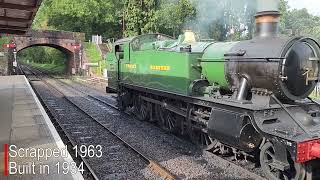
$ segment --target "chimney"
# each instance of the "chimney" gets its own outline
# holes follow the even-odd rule
[[[271,37],[277,37],[279,33],[279,29],[280,15],[279,8],[280,0],[257,0],[257,12],[255,16],[256,28],[256,37],[262,37],[260,38]]]

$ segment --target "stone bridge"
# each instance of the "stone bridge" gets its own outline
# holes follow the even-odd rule
[[[46,46],[55,48],[63,52],[67,55],[68,59],[67,64],[67,69],[69,74],[73,74],[77,73],[79,68],[81,67],[82,62],[82,44],[85,39],[85,35],[82,33],[66,32],[62,31],[40,30],[29,30],[26,34],[22,35],[18,35],[14,36],[12,40],[12,44],[14,44],[14,48],[8,50],[8,56],[9,66],[13,64],[14,58],[13,53],[15,50],[18,54],[22,50],[30,47],[39,46]],[[8,67],[8,69],[15,68],[13,67]]]

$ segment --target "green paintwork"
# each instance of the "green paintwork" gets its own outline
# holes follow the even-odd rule
[[[113,89],[117,89],[117,68],[118,70],[117,62],[116,58],[115,53],[113,50],[112,52],[108,53],[106,58],[106,62],[108,75],[108,87]]]
[[[210,84],[213,84],[218,85],[222,88],[228,88],[228,83],[225,76],[225,69],[224,54],[230,50],[237,42],[228,42],[224,43],[220,42],[222,43],[215,43],[207,47],[207,48],[204,52],[203,56],[201,60],[202,73],[208,80]],[[204,62],[206,61],[212,61],[210,62]]]
[[[144,51],[132,51],[130,55],[130,61],[125,60],[125,62],[121,63],[122,75],[122,82],[155,89],[176,93],[184,95],[188,95],[189,94],[188,90],[191,82],[195,80],[200,78],[201,72],[192,67],[192,64],[197,64],[197,58],[201,57],[202,54],[194,54],[182,52],[172,52],[161,50],[148,50]],[[171,68],[167,70],[156,70],[151,68],[152,66]],[[136,66],[136,68],[126,68],[127,64]]]
[[[164,36],[159,39],[159,35],[151,34],[136,37],[126,41],[116,42],[112,52],[107,55],[107,64],[109,79],[109,87],[117,90],[118,70],[118,58],[120,63],[120,81],[123,83],[174,93],[184,95],[190,95],[190,86],[192,82],[199,79],[203,76],[208,79],[211,84],[217,83],[224,88],[228,86],[225,76],[224,67],[224,54],[237,42],[227,43],[219,43],[199,42],[191,43],[192,51],[188,52],[181,51],[181,47],[186,47],[190,44],[183,44],[178,40],[174,40]],[[123,52],[115,52],[115,49],[120,45]],[[202,62],[205,60],[216,61],[221,61],[219,62]],[[201,59],[200,68],[198,66]]]

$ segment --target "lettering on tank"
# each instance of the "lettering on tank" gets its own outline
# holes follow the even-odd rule
[[[169,66],[161,66],[151,65],[150,68],[151,70],[164,71],[168,71],[172,68]]]
[[[128,69],[136,69],[137,67],[137,65],[135,64],[125,64],[125,67]]]

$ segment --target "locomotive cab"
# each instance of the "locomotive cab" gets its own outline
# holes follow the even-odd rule
[[[106,60],[108,75],[108,85],[106,88],[106,92],[109,93],[113,93],[118,92],[118,81],[120,77],[120,71],[121,73],[120,66],[120,62],[124,60],[127,56],[126,55],[126,47],[128,47],[128,45],[131,39],[130,38],[128,39],[124,39],[116,41],[113,45],[112,51],[111,52],[107,54]]]

